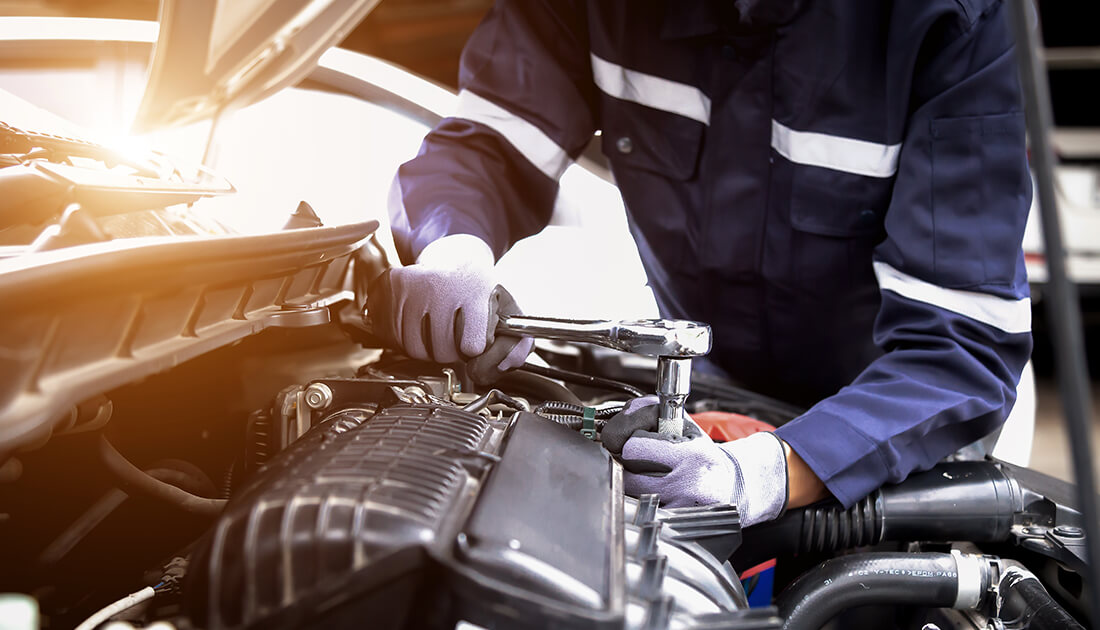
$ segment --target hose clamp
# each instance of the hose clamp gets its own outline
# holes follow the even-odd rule
[[[956,562],[957,582],[957,596],[952,608],[963,610],[975,609],[980,605],[985,588],[983,574],[987,566],[985,559],[981,555],[965,554],[954,548],[951,553]]]

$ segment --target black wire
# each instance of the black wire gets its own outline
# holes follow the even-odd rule
[[[584,422],[584,418],[579,416],[544,413],[538,415],[541,417],[574,430],[579,430],[583,428]],[[602,431],[606,423],[606,419],[596,419],[594,422],[594,428],[598,431]]]
[[[537,414],[551,413],[561,415],[570,415],[582,417],[586,406],[564,401],[548,400],[534,408],[533,412]],[[608,419],[622,411],[626,405],[615,405],[608,407],[603,407],[596,409],[594,418],[601,419]]]
[[[638,397],[646,395],[642,390],[623,382],[570,371],[559,368],[547,367],[525,364],[519,370],[571,383],[626,393],[633,397]]]
[[[1086,535],[1083,542],[1086,547],[1086,580],[1091,602],[1100,602],[1100,510],[1097,505],[1096,484],[1091,462],[1091,403],[1077,290],[1067,277],[1060,221],[1054,187],[1054,154],[1050,139],[1052,119],[1048,81],[1042,50],[1041,34],[1030,18],[1036,10],[1032,0],[1014,0],[1010,20],[1014,32],[1031,149],[1031,163],[1035,170],[1040,214],[1048,276],[1045,299],[1049,315],[1058,376],[1073,462],[1074,477]]]

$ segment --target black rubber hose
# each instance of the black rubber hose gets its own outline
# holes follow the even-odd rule
[[[879,493],[874,493],[847,510],[837,503],[816,504],[803,508],[790,510],[781,518],[763,523],[746,530],[745,536],[747,544],[738,549],[731,560],[735,570],[742,571],[769,559],[782,555],[838,551],[876,544],[882,541],[882,520],[876,506]]]
[[[108,471],[126,494],[144,496],[174,505],[187,512],[211,517],[216,516],[221,512],[227,502],[224,500],[201,497],[190,493],[170,484],[157,480],[136,467],[113,447],[104,435],[100,435],[97,440],[99,457]]]
[[[1051,597],[1036,576],[1020,564],[1013,561],[1005,561],[998,588],[997,608],[994,615],[1012,627],[1027,628],[1031,630],[1084,630],[1084,626],[1075,619]]]
[[[505,373],[496,383],[497,388],[534,400],[561,400],[576,404],[583,404],[582,400],[574,393],[556,380],[528,372],[514,370]]]
[[[868,605],[915,605],[931,607],[952,607],[958,595],[957,561],[950,554],[932,553],[870,553],[844,556],[826,561],[801,576],[779,595],[776,603],[783,622],[782,630],[818,630],[827,622],[845,610]]]
[[[626,393],[633,397],[645,396],[645,392],[631,385],[622,382],[556,368],[526,364],[517,369],[527,372],[566,382],[602,389]]]
[[[1025,510],[1019,483],[994,462],[944,462],[928,471],[914,474],[900,484],[883,487],[847,510],[835,502],[817,504],[789,511],[781,518],[749,528],[745,533],[746,544],[737,550],[732,560],[735,569],[743,570],[780,555],[837,551],[876,544],[883,541],[946,541],[963,540],[979,543],[998,543],[1009,539],[1016,514]]]

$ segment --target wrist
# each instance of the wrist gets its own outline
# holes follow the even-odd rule
[[[496,263],[492,248],[479,237],[468,234],[453,234],[436,240],[428,244],[417,256],[416,263],[427,267],[454,268],[467,266],[492,267]]]
[[[802,507],[826,498],[830,494],[827,488],[816,474],[794,449],[784,441],[779,439],[786,455],[788,488],[788,507],[793,508]]]
[[[734,462],[738,477],[732,502],[736,504],[741,517],[742,526],[747,526],[773,519],[781,515],[787,507],[788,469],[782,440],[770,432],[760,432],[741,439],[724,443],[720,446]]]

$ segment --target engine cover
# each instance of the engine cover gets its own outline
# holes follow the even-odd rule
[[[725,560],[740,542],[740,526],[733,506],[660,511],[652,497],[639,502],[621,495],[621,469],[600,445],[539,416],[522,412],[503,422],[442,405],[397,405],[378,412],[343,411],[328,419],[263,468],[233,500],[194,552],[185,593],[192,623],[205,628],[371,627],[376,628],[535,627],[604,628],[643,627],[778,628],[778,620],[771,611],[748,610],[741,584]]]

